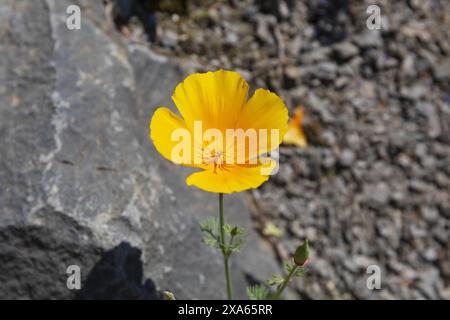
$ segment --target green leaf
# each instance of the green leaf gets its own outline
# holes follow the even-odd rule
[[[200,222],[200,228],[203,234],[203,238],[202,239],[205,244],[215,249],[216,249],[220,248],[220,244],[218,232],[219,223],[217,218],[209,218],[205,220]]]
[[[288,274],[290,273],[293,267],[293,265],[287,261],[284,261],[283,264],[283,268],[286,272]]]
[[[217,236],[218,235],[219,227],[219,222],[217,218],[214,218],[210,217],[200,222],[200,227],[203,232],[206,231],[210,232],[216,235]]]
[[[296,267],[296,269],[293,275],[291,276],[296,277],[300,277],[304,276],[307,271],[307,268],[302,266],[297,266],[294,264],[289,263],[288,261],[284,261],[283,264],[283,268],[286,272],[287,274],[291,273],[292,269],[292,268]]]
[[[240,251],[245,240],[245,235],[244,231],[241,227],[235,226],[236,227],[231,227],[230,232],[230,239],[228,245],[227,244],[226,249],[229,253],[233,252],[237,252]]]
[[[235,226],[231,231],[231,236],[241,236],[245,235],[245,233],[244,229],[238,226]]]
[[[220,228],[220,224],[218,218],[209,218],[200,222],[200,228],[203,234],[203,242],[207,245],[213,248],[218,249],[224,250],[227,255],[239,251],[242,247],[243,243],[245,239],[245,234],[243,229],[237,226],[233,226],[229,224],[224,225],[223,229],[225,234],[225,244],[221,244]]]
[[[235,236],[232,240],[231,244],[230,244],[233,250],[240,250],[245,240],[245,235],[238,235],[240,236]]]
[[[231,235],[233,228],[233,226],[229,224],[225,224],[224,226],[224,230],[226,234]]]
[[[269,286],[279,285],[283,283],[285,279],[281,275],[273,273],[271,277],[267,282]]]
[[[202,239],[205,244],[210,247],[215,249],[219,249],[220,248],[220,244],[219,241],[210,235],[206,234],[205,234]]]
[[[302,277],[306,274],[307,270],[307,268],[303,267],[298,267],[295,272],[294,271],[293,277]]]
[[[266,300],[270,298],[270,292],[266,286],[262,285],[253,285],[255,286],[251,286],[247,287],[247,294],[250,300]]]
[[[235,226],[231,231],[231,236],[236,236],[240,234],[241,233],[243,233],[243,229],[239,228],[241,227]]]

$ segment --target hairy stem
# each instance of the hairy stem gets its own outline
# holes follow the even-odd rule
[[[225,274],[227,287],[227,295],[229,300],[233,299],[232,298],[232,285],[230,277],[229,263],[228,262],[230,253],[227,251],[226,246],[225,240],[224,219],[223,199],[223,195],[221,192],[219,195],[219,210],[220,232],[220,243],[222,250],[223,257],[224,263]]]
[[[289,283],[292,276],[295,272],[298,267],[299,266],[294,265],[288,275],[285,279],[282,285],[280,286],[275,295],[275,299],[279,299],[279,298]]]

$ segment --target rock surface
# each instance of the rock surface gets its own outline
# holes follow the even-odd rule
[[[203,246],[197,221],[217,214],[217,196],[186,187],[184,181],[187,172],[163,159],[155,150],[148,138],[148,122],[155,107],[168,104],[174,86],[183,78],[179,70],[144,46],[128,43],[115,32],[105,14],[101,1],[79,1],[83,11],[81,30],[67,30],[65,23],[67,6],[73,2],[57,0],[24,1],[6,0],[0,4],[0,134],[0,281],[0,298],[40,299],[69,298],[104,298],[139,299],[160,298],[162,290],[171,290],[180,298],[221,298],[225,297],[221,255]],[[227,221],[243,225],[249,232],[247,244],[235,265],[234,279],[237,296],[243,299],[249,274],[261,282],[278,268],[272,251],[252,231],[249,215],[240,197],[232,196],[225,199]],[[82,275],[82,291],[69,291],[66,286],[66,268],[73,264],[80,266]]]

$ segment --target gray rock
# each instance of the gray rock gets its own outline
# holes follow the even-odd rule
[[[436,222],[439,218],[439,213],[437,209],[432,207],[422,207],[421,209],[421,213],[424,219],[429,222],[431,223]]]
[[[437,260],[438,256],[438,254],[437,250],[433,247],[430,247],[426,249],[422,254],[425,260],[428,261],[432,262]]]
[[[421,98],[425,95],[427,94],[427,87],[423,85],[419,84],[417,84],[411,87],[402,87],[400,91],[400,93],[405,99],[416,100]]]
[[[394,248],[398,247],[400,242],[400,238],[398,235],[400,231],[400,227],[399,229],[390,219],[381,218],[377,220],[376,225],[377,231],[380,236],[388,240],[389,245]]]
[[[437,284],[439,280],[439,272],[437,269],[433,268],[428,268],[428,269],[421,272],[420,276],[420,280],[417,285],[417,288],[422,292],[420,293],[424,294],[427,299],[436,299],[437,297]]]
[[[333,80],[335,77],[337,70],[337,65],[333,63],[329,62],[322,62],[317,65],[314,69],[314,74],[317,78],[327,80]]]
[[[128,45],[103,20],[103,5],[101,1],[83,1],[82,29],[71,31],[65,27],[66,7],[74,1],[27,1],[20,4],[12,0],[4,0],[0,5],[0,33],[4,35],[0,44],[0,131],[2,135],[0,166],[1,185],[0,196],[0,298],[43,299],[68,298],[105,298],[136,299],[159,298],[161,290],[171,290],[180,298],[225,298],[221,255],[202,245],[198,219],[217,215],[217,196],[185,186],[184,179],[188,172],[163,159],[155,150],[148,137],[148,122],[155,108],[168,102],[173,88],[183,77],[174,67],[145,47]],[[246,276],[250,274],[260,281],[266,279],[277,267],[271,251],[264,247],[252,229],[249,216],[241,198],[228,195],[225,199],[227,222],[243,225],[249,232],[247,244],[238,262],[233,260],[236,297],[244,297]],[[73,264],[80,266],[82,275],[82,290],[77,293],[66,288],[66,268]]]
[[[376,207],[380,205],[385,205],[389,199],[390,195],[390,192],[389,187],[386,183],[382,182],[372,185],[368,184],[364,185],[364,193],[366,201],[370,204]]]
[[[270,30],[271,26],[276,22],[275,18],[273,16],[265,15],[258,15],[256,21],[256,35],[259,39],[261,41],[268,44],[269,45],[274,45],[275,41]]]
[[[378,69],[382,70],[385,69],[389,69],[397,67],[398,63],[397,59],[387,56],[381,56],[379,55],[376,60],[376,64]]]
[[[364,32],[355,37],[355,41],[357,45],[361,48],[366,49],[381,46],[382,42],[381,35],[380,37],[380,32],[377,30],[368,30]]]
[[[286,68],[284,72],[284,87],[289,88],[294,88],[297,83],[300,77],[301,73],[301,69],[297,67],[291,66],[290,66]]]
[[[436,138],[441,135],[442,130],[441,129],[440,119],[439,114],[436,107],[432,104],[427,102],[425,103],[418,103],[417,106],[420,112],[427,118],[428,124],[428,131],[427,129],[428,135],[432,138]]]
[[[402,60],[401,69],[401,74],[406,77],[411,77],[415,76],[416,72],[414,64],[414,56],[412,55],[407,55],[403,61]]]
[[[291,210],[288,206],[287,204],[281,203],[278,208],[278,212],[277,212],[279,216],[289,221],[290,221],[294,220],[296,216],[295,214],[295,210]]]
[[[450,80],[450,59],[446,58],[441,61],[433,66],[433,74],[436,80],[443,83],[447,83],[447,87]]]
[[[349,78],[342,76],[337,78],[336,79],[334,83],[334,84],[337,89],[341,89],[348,85],[349,81],[350,81]]]
[[[442,224],[432,229],[432,234],[436,240],[445,245],[447,244],[450,238],[448,230],[450,228],[443,223]]]
[[[163,46],[170,48],[174,48],[177,46],[178,42],[178,35],[175,31],[168,29],[170,30],[164,30],[164,31],[161,37],[161,42]]]
[[[350,167],[353,163],[355,159],[355,155],[353,151],[349,149],[346,149],[342,151],[340,155],[340,162],[343,166],[348,167]]]
[[[233,32],[227,32],[225,40],[225,44],[226,43],[231,46],[235,46],[238,42],[239,41],[239,37],[237,33]]]
[[[281,167],[280,165],[278,172],[273,176],[274,182],[275,182],[281,185],[285,185],[294,178],[294,171],[292,167],[289,163],[284,163]]]
[[[315,63],[322,61],[327,60],[329,54],[331,50],[329,47],[322,47],[318,48],[315,48],[309,52],[306,53],[300,56],[300,58],[303,64],[307,65]]]
[[[286,48],[288,52],[291,56],[297,56],[302,46],[302,40],[300,36],[295,36],[294,38],[289,41],[286,45]]]
[[[358,47],[353,44],[350,42],[343,42],[334,46],[333,50],[339,60],[344,61],[346,61],[358,54]]]

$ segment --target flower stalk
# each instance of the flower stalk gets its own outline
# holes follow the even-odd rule
[[[294,275],[297,270],[298,266],[296,265],[294,265],[282,284],[283,285],[280,285],[274,297],[276,300],[280,298],[281,296],[281,295],[289,283],[293,275]]]
[[[220,245],[223,257],[226,282],[227,290],[227,296],[230,301],[233,297],[232,288],[232,284],[230,275],[229,262],[229,257],[231,252],[227,248],[225,241],[225,230],[223,200],[223,193],[219,193],[219,217],[220,239]]]

